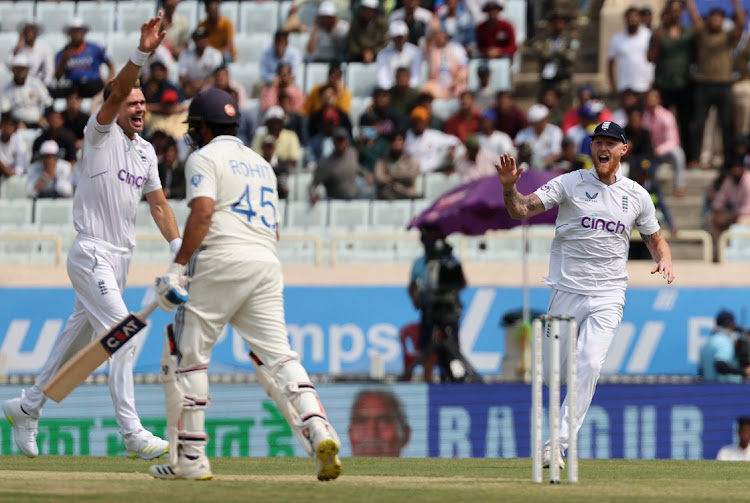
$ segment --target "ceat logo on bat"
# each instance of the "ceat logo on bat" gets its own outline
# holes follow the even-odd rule
[[[140,320],[134,315],[130,315],[119,324],[111,329],[109,333],[102,338],[101,343],[103,347],[110,355],[114,353],[136,334],[147,325],[146,323]]]
[[[224,111],[226,115],[230,117],[234,117],[236,115],[236,111],[233,105],[231,104],[226,104],[224,107]]]

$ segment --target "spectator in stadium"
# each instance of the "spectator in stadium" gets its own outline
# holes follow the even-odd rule
[[[344,113],[348,114],[350,110],[352,96],[348,88],[344,85],[343,78],[343,74],[340,63],[331,63],[329,67],[328,73],[326,81],[316,85],[310,90],[305,99],[302,109],[302,115],[309,117],[322,109],[324,105],[334,105]],[[333,89],[325,89],[331,85]]]
[[[612,111],[612,121],[624,127],[628,124],[628,111],[633,108],[643,108],[643,101],[640,95],[630,88],[628,88],[619,93],[620,107]],[[586,105],[582,105],[581,108]]]
[[[354,399],[350,414],[349,437],[353,457],[399,457],[403,448],[407,445],[410,439],[411,431],[403,406],[397,396],[391,390],[382,390],[366,389],[359,392]]]
[[[560,95],[563,108],[571,107],[573,99],[573,77],[575,63],[580,45],[577,35],[574,31],[568,29],[571,16],[568,10],[558,8],[552,10],[547,18],[549,29],[547,33],[539,34],[532,42],[532,48],[538,64],[540,79],[539,94],[540,98],[548,89],[554,89]]]
[[[695,67],[692,105],[695,122],[693,141],[694,148],[690,164],[697,167],[706,122],[709,110],[712,106],[716,108],[719,126],[722,133],[722,150],[727,158],[731,137],[733,133],[732,120],[732,104],[731,87],[733,82],[732,71],[732,54],[740,39],[747,19],[746,13],[740,0],[732,0],[735,14],[734,25],[731,29],[724,30],[725,11],[719,7],[711,8],[705,22],[699,13],[694,0],[687,0],[687,6],[695,33]]]
[[[390,104],[390,93],[387,89],[377,87],[372,94],[372,103],[364,112],[375,117],[377,121],[375,125],[378,135],[384,136],[388,135],[397,130],[403,129],[405,125],[404,117],[397,112]]]
[[[315,166],[323,158],[331,154],[334,149],[333,135],[336,130],[341,128],[349,132],[350,130],[342,126],[342,120],[345,116],[339,113],[338,109],[329,106],[324,108],[321,112],[320,119],[320,125],[315,134],[310,137],[305,150],[305,166]]]
[[[734,224],[750,225],[750,173],[747,169],[745,158],[736,157],[731,159],[727,166],[726,175],[711,203],[710,231],[714,241],[714,259],[718,262],[718,241],[720,234]]]
[[[191,98],[207,85],[211,76],[216,69],[223,65],[223,58],[221,52],[217,49],[209,45],[207,32],[205,28],[199,27],[192,33],[193,47],[185,50],[181,53],[178,59],[179,83],[182,88],[186,98]]]
[[[50,46],[44,41],[37,38],[43,32],[43,27],[35,20],[27,20],[20,23],[18,27],[19,35],[18,42],[9,52],[6,62],[10,63],[10,61],[13,57],[21,55],[25,56],[29,62],[29,75],[38,79],[46,85],[53,85],[55,67],[54,60],[54,55]]]
[[[47,140],[40,146],[40,159],[32,164],[29,169],[29,175],[26,186],[27,194],[30,198],[65,198],[73,196],[72,173],[72,167],[67,161],[58,158],[58,146],[54,140]]]
[[[385,14],[379,11],[379,0],[362,0],[359,8],[354,14],[350,29],[347,43],[348,61],[355,62],[374,63],[377,54],[389,43],[386,37],[388,26],[388,20]]]
[[[475,21],[470,11],[466,6],[465,2],[461,0],[446,0],[444,3],[435,9],[435,14],[432,21],[433,25],[437,24],[441,30],[448,34],[449,39],[461,45],[469,56],[476,54],[476,40]]]
[[[512,94],[508,91],[497,91],[494,109],[496,118],[495,123],[495,129],[503,132],[514,139],[518,133],[528,125],[526,115],[520,108],[515,105]]]
[[[178,58],[181,53],[188,47],[191,35],[189,23],[186,17],[175,11],[180,0],[161,0],[161,9],[163,13],[162,24],[161,28],[166,31],[166,35],[160,47],[164,47],[169,50],[174,58]]]
[[[228,66],[224,65],[221,65],[214,70],[211,81],[209,82],[207,87],[213,87],[225,91],[233,98],[242,111],[247,105],[247,94],[245,88],[231,77]]]
[[[402,116],[408,116],[416,104],[416,100],[420,94],[420,89],[411,86],[411,70],[407,67],[401,67],[396,70],[395,77],[395,84],[389,89],[390,103],[391,107]]]
[[[81,149],[83,141],[84,129],[88,121],[90,116],[82,110],[82,97],[78,94],[77,89],[73,89],[66,98],[66,107],[62,113],[64,124],[64,128],[70,131],[75,138],[75,146],[77,150]]]
[[[205,0],[204,4],[205,8],[206,18],[198,24],[198,28],[205,28],[208,38],[208,44],[221,52],[225,64],[236,60],[236,48],[234,44],[234,34],[235,30],[233,22],[227,17],[220,14],[220,0]]]
[[[257,130],[252,142],[252,150],[262,156],[262,143],[266,135],[273,135],[276,139],[276,144],[275,153],[280,161],[287,162],[292,166],[296,166],[297,162],[301,157],[301,149],[299,139],[294,132],[283,127],[285,118],[284,110],[278,106],[273,106],[267,110],[263,116],[263,121],[264,125]]]
[[[16,134],[18,126],[18,122],[12,114],[5,112],[0,117],[0,180],[17,175],[22,175],[26,173],[27,163],[27,148],[22,138]]]
[[[264,50],[262,54],[259,66],[260,70],[259,80],[253,92],[253,96],[259,96],[263,88],[271,83],[276,79],[279,66],[282,63],[290,64],[292,76],[296,76],[302,69],[302,57],[298,49],[289,45],[288,38],[288,33],[283,31],[276,31],[272,45]]]
[[[447,34],[436,26],[426,40],[425,57],[428,67],[428,73],[427,80],[424,84],[422,90],[430,94],[436,99],[458,99],[463,91],[468,88],[468,57],[465,50],[460,44],[450,41]]]
[[[32,161],[39,160],[39,154],[42,143],[48,140],[54,140],[57,144],[59,148],[58,156],[67,161],[74,167],[77,161],[77,150],[75,146],[76,139],[72,133],[65,128],[62,113],[57,111],[52,107],[48,107],[45,113],[45,118],[47,126],[35,140],[32,145]]]
[[[657,219],[661,228],[668,228],[671,234],[675,235],[678,231],[660,187],[660,185],[654,176],[654,166],[650,163],[648,158],[641,157],[640,161],[634,160],[630,162],[628,177],[640,185],[648,191],[654,204]],[[641,241],[634,241],[630,243],[628,255],[628,260],[649,260],[651,257],[646,244]]]
[[[579,123],[579,109],[582,105],[590,100],[597,100],[600,98],[591,84],[586,84],[578,88],[577,95],[578,103],[564,112],[562,122],[560,127],[565,135],[569,129]],[[611,111],[607,108],[601,111],[600,120],[602,121],[614,121]]]
[[[375,162],[373,175],[376,187],[377,199],[384,200],[409,199],[420,197],[417,192],[416,181],[421,175],[419,163],[404,151],[405,135],[402,131],[395,131],[387,137],[388,149],[387,153]]]
[[[158,172],[164,194],[167,199],[185,199],[186,195],[186,186],[184,162],[179,159],[177,144],[174,139],[169,138],[166,145],[162,159],[158,165]]]
[[[346,56],[346,49],[350,26],[349,22],[338,17],[337,8],[333,2],[327,0],[320,3],[308,42],[306,46],[306,56],[310,61],[319,62],[342,62]]]
[[[587,164],[577,152],[578,148],[574,140],[568,136],[564,136],[561,145],[561,157],[550,166],[550,170],[559,172],[566,173],[580,169],[586,169]]]
[[[397,9],[392,12],[389,17],[389,22],[391,25],[395,21],[404,21],[408,31],[407,41],[416,46],[422,46],[424,37],[426,36],[433,18],[433,14],[430,10],[420,6],[420,0],[402,0],[403,7]]]
[[[587,169],[591,166],[590,161],[591,152],[590,149],[590,135],[599,123],[601,113],[604,107],[603,103],[597,100],[592,100],[587,102],[579,108],[579,123],[571,128],[565,133],[565,137],[572,139],[576,147],[576,154],[584,154],[588,159]],[[631,145],[626,156],[633,149]],[[629,141],[631,136],[628,136]]]
[[[464,142],[465,153],[455,161],[454,168],[464,183],[477,179],[489,176],[496,175],[494,164],[497,158],[494,152],[487,150],[481,148],[477,134],[470,134]]]
[[[546,106],[550,110],[549,122],[559,127],[562,121],[564,111],[561,107],[559,92],[553,88],[549,88],[541,94],[540,103]]]
[[[473,89],[477,104],[483,110],[494,106],[496,98],[496,90],[490,81],[491,77],[491,70],[489,66],[485,61],[477,67],[477,73],[478,89]]]
[[[377,160],[381,159],[388,153],[389,145],[388,139],[383,135],[379,135],[376,127],[377,119],[374,115],[365,113],[361,117],[359,122],[358,135],[356,147],[358,152],[360,165],[365,173],[372,174]]]
[[[419,106],[413,109],[411,115],[411,126],[405,137],[405,152],[418,161],[422,173],[448,170],[452,164],[456,147],[461,146],[461,141],[455,136],[447,134],[439,130],[428,128],[430,113],[426,108]]]
[[[292,68],[290,64],[282,62],[277,69],[276,76],[273,81],[264,87],[260,95],[260,112],[263,113],[272,106],[279,105],[279,95],[283,93],[290,97],[292,102],[292,109],[296,112],[301,111],[304,100],[304,93],[296,84],[292,72]]]
[[[149,77],[151,64],[156,61],[161,62],[165,67],[169,69],[176,66],[176,60],[169,50],[161,44],[157,49],[152,52],[149,56],[141,71],[140,79],[144,80]]]
[[[279,93],[279,105],[285,113],[284,128],[293,131],[298,137],[301,145],[304,146],[307,144],[307,128],[305,119],[301,114],[294,110],[292,97],[284,93]]]
[[[289,173],[293,170],[294,166],[290,166],[288,162],[280,161],[276,155],[275,151],[276,147],[276,136],[269,134],[263,138],[261,143],[262,157],[270,164],[273,169],[277,179],[277,191],[280,199],[288,199],[290,191],[289,186]]]
[[[460,98],[459,109],[446,120],[444,131],[459,138],[464,143],[468,136],[476,133],[480,130],[481,111],[476,107],[473,93],[467,90],[461,93]]]
[[[706,382],[742,382],[745,378],[750,377],[750,366],[741,366],[737,358],[735,347],[738,334],[734,314],[730,311],[723,309],[716,315],[715,327],[711,334],[705,341],[701,347],[698,373]]]
[[[519,131],[514,140],[517,147],[527,142],[531,147],[533,153],[531,164],[531,169],[542,170],[548,169],[548,167],[560,157],[563,134],[560,128],[548,122],[549,110],[544,105],[536,104],[531,106],[527,114],[529,126]]]
[[[750,416],[742,416],[737,419],[737,431],[738,443],[725,446],[721,448],[717,454],[717,460],[722,461],[750,461]]]
[[[734,133],[747,136],[750,131],[750,48],[749,37],[743,36],[734,52],[733,69],[733,74],[736,78],[732,86],[733,115]]]
[[[85,98],[94,96],[103,89],[105,80],[101,77],[100,68],[103,63],[108,67],[108,79],[114,77],[115,73],[114,65],[103,47],[86,39],[86,34],[90,27],[79,18],[74,18],[64,27],[70,42],[56,54],[54,77],[58,80],[57,86],[50,90],[53,97],[65,97],[72,88],[76,87],[80,95]]]
[[[18,55],[11,58],[10,65],[13,76],[10,82],[4,87],[0,101],[0,107],[3,112],[11,112],[25,128],[39,128],[46,108],[52,105],[53,101],[45,84],[40,80],[29,75],[29,62],[26,55]]]
[[[324,106],[319,110],[308,117],[307,126],[307,135],[308,139],[312,138],[320,131],[322,123],[324,110],[330,108],[335,110],[338,114],[338,118],[340,125],[350,131],[352,130],[352,124],[348,114],[346,113],[336,105],[336,96],[334,88],[329,84],[320,89],[321,96]]]
[[[509,22],[500,18],[500,14],[504,7],[504,0],[486,0],[481,10],[486,13],[488,19],[476,26],[476,30],[477,50],[480,55],[489,58],[497,58],[504,57],[513,58],[517,50],[515,30],[514,26]]]
[[[647,58],[648,47],[651,37],[651,30],[642,25],[638,9],[634,7],[629,7],[624,14],[626,28],[610,38],[607,56],[608,60],[608,75],[611,93],[620,93],[625,89],[630,88],[641,95],[651,88],[654,78],[654,66]]]
[[[686,155],[681,145],[678,126],[675,118],[671,111],[662,106],[660,93],[656,88],[647,92],[645,100],[645,110],[643,116],[643,125],[650,133],[657,162],[665,162],[670,164],[674,171],[674,196],[682,198],[685,194],[685,181]]]
[[[159,130],[165,131],[172,138],[182,138],[186,131],[185,124],[187,108],[184,103],[184,96],[181,89],[169,81],[167,67],[157,60],[151,63],[149,77],[140,84],[145,97],[147,114],[145,118],[144,127],[146,131]]]
[[[651,29],[653,25],[653,13],[651,7],[645,6],[638,9],[638,12],[640,17],[640,21],[643,26],[649,29]]]
[[[414,108],[419,107],[425,108],[429,112],[430,116],[427,126],[428,128],[433,129],[442,130],[445,122],[439,117],[432,114],[434,98],[430,93],[422,92],[418,96]]]
[[[407,41],[409,30],[404,20],[395,20],[390,23],[388,34],[390,41],[386,47],[376,55],[376,65],[377,85],[382,88],[389,89],[394,86],[396,73],[399,68],[404,67],[410,69],[410,86],[417,87],[421,81],[421,71],[423,58],[421,48]]]
[[[327,199],[334,199],[351,200],[357,198],[360,192],[361,183],[358,179],[362,174],[358,161],[358,157],[356,149],[350,145],[350,137],[346,129],[339,127],[334,130],[332,135],[333,151],[329,154],[325,155],[318,161],[310,188],[310,199],[314,206],[320,198],[317,186],[324,185]]]
[[[505,133],[495,129],[495,123],[497,118],[497,114],[494,109],[490,108],[483,111],[480,116],[480,129],[477,135],[481,149],[493,152],[497,157],[506,153],[515,156],[517,152],[516,148],[511,137]]]
[[[655,30],[651,38],[647,55],[649,61],[654,63],[654,87],[660,92],[663,106],[668,109],[675,108],[681,144],[686,147],[691,143],[690,128],[692,113],[691,65],[693,61],[694,49],[694,38],[693,31],[681,23],[684,7],[684,0],[667,0],[661,18],[661,26]]]

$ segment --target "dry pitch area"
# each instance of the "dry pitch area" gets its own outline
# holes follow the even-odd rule
[[[685,502],[700,501],[746,501],[748,497],[748,464],[705,461],[670,461],[582,460],[580,464],[580,484],[536,485],[529,482],[530,464],[529,459],[344,459],[344,474],[336,481],[325,483],[317,481],[313,475],[313,461],[309,459],[275,458],[224,458],[212,460],[215,480],[203,482],[154,480],[146,473],[151,462],[114,458],[48,456],[34,459],[17,456],[0,457],[0,502],[62,501],[162,503],[195,501],[217,503],[241,501],[262,502],[376,502],[399,503],[433,502],[438,503],[509,501],[538,501],[552,497],[556,503],[591,501]]]

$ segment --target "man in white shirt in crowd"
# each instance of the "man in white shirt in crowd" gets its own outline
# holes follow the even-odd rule
[[[27,195],[31,198],[66,198],[73,196],[72,173],[72,168],[70,163],[58,157],[59,148],[55,140],[47,140],[40,146],[40,159],[31,165],[26,185]]]
[[[388,31],[390,41],[386,47],[376,55],[376,65],[377,83],[380,88],[389,89],[394,86],[396,72],[398,68],[404,67],[410,69],[410,77],[409,86],[418,88],[422,82],[422,51],[416,46],[407,41],[409,31],[405,22],[401,20],[391,21]]]
[[[28,128],[39,128],[45,109],[52,105],[53,101],[45,84],[40,80],[29,74],[30,63],[26,55],[21,54],[13,57],[9,62],[14,78],[4,87],[0,101],[0,108],[13,114],[19,122],[24,124]]]
[[[122,297],[135,238],[135,221],[139,203],[144,195],[150,206],[152,217],[174,254],[180,249],[181,241],[175,219],[161,188],[158,174],[156,154],[152,145],[139,136],[144,124],[145,100],[138,81],[141,67],[166,34],[160,30],[161,14],[142,25],[139,44],[117,76],[104,87],[104,104],[90,118],[85,130],[83,154],[73,210],[74,225],[78,234],[68,255],[67,270],[76,294],[74,312],[68,320],[38,378],[29,391],[3,403],[3,412],[12,425],[13,437],[20,450],[30,458],[40,453],[36,440],[38,422],[47,399],[42,390],[59,368],[98,334],[102,334],[128,315],[129,311]],[[133,369],[137,347],[143,338],[136,335],[109,358],[109,384],[117,422],[123,437],[126,455],[132,458],[152,459],[167,453],[169,444],[143,428],[135,407]]]
[[[497,112],[492,108],[487,108],[482,113],[480,117],[480,129],[477,135],[481,149],[487,150],[494,153],[497,157],[507,153],[515,157],[517,150],[510,136],[504,132],[495,129],[494,125],[497,120]]]
[[[411,128],[406,132],[404,151],[419,162],[421,171],[423,173],[445,170],[449,167],[453,160],[455,148],[462,144],[460,139],[455,136],[447,134],[439,130],[427,128],[430,117],[430,113],[425,107],[419,106],[414,108],[411,114]]]
[[[532,151],[532,157],[531,168],[537,170],[544,170],[559,158],[562,150],[562,144],[563,134],[561,128],[548,122],[549,109],[540,103],[531,106],[527,114],[528,126],[517,133],[514,143],[518,147],[528,142]]]
[[[641,23],[641,17],[638,9],[634,7],[629,7],[624,14],[626,27],[623,31],[617,33],[610,39],[608,51],[608,75],[611,93],[620,93],[624,90],[630,88],[641,95],[651,88],[654,78],[654,64],[648,61],[647,54],[652,31]]]
[[[345,56],[350,25],[349,22],[338,17],[336,7],[333,2],[326,0],[319,5],[317,13],[306,48],[307,55],[311,61],[320,62],[341,62]]]
[[[208,40],[208,34],[205,28],[199,26],[192,34],[194,46],[182,52],[178,59],[179,82],[185,94],[186,98],[190,98],[196,94],[207,84],[215,69],[223,65],[223,57],[221,51],[209,45]]]
[[[750,416],[742,416],[737,419],[737,431],[738,443],[725,446],[720,449],[716,459],[720,461],[750,461]]]
[[[16,133],[18,126],[18,121],[8,112],[4,112],[0,118],[0,179],[7,178],[17,175],[23,175],[26,171],[27,164],[28,160],[27,147],[22,138]]]
[[[503,197],[511,217],[522,221],[558,206],[555,235],[551,247],[549,275],[544,281],[552,288],[547,314],[553,316],[572,316],[578,325],[577,341],[569,341],[567,326],[560,330],[560,375],[566,375],[567,344],[577,343],[576,411],[570,411],[567,396],[562,404],[560,416],[560,451],[553,462],[548,442],[545,447],[544,465],[554,462],[564,468],[563,456],[571,433],[568,428],[568,415],[575,414],[576,433],[580,427],[590,406],[601,370],[622,318],[627,284],[627,259],[632,229],[637,228],[656,263],[650,274],[660,274],[670,285],[674,279],[670,248],[661,233],[650,194],[638,183],[622,176],[619,161],[628,149],[627,139],[622,128],[614,122],[606,121],[597,126],[593,133],[591,146],[594,169],[578,170],[556,177],[529,195],[521,195],[515,186],[524,170],[510,155],[503,155],[495,166],[503,188]],[[543,376],[550,376],[549,337],[543,337]]]
[[[34,20],[28,20],[20,23],[18,27],[19,37],[17,44],[10,50],[7,59],[8,64],[14,56],[22,55],[29,59],[29,75],[42,81],[45,85],[49,85],[53,82],[55,66],[54,65],[54,55],[51,47],[43,41],[39,41],[38,37],[44,28]]]

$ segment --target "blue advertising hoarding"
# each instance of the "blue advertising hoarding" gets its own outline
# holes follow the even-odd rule
[[[292,346],[300,355],[305,367],[313,374],[341,375],[369,373],[372,354],[378,354],[385,363],[386,373],[399,374],[403,368],[401,347],[398,334],[401,327],[419,319],[403,287],[288,287],[285,293],[287,322]],[[635,375],[664,374],[696,375],[699,347],[712,330],[716,313],[724,307],[734,311],[740,323],[745,324],[745,301],[750,298],[749,288],[630,288],[627,293],[623,322],[610,350],[602,373]],[[0,354],[4,355],[9,374],[38,374],[73,308],[74,294],[71,288],[0,288]],[[504,328],[499,325],[503,314],[521,308],[521,288],[466,288],[462,295],[464,307],[460,333],[462,351],[482,375],[500,374],[505,344]],[[215,373],[252,372],[246,346],[240,335],[229,328],[219,339],[214,349],[211,370]],[[172,320],[170,315],[158,310],[150,318],[150,324],[139,336],[144,340],[136,359],[136,373],[157,373],[164,326]],[[129,287],[124,294],[129,310],[137,311],[153,298],[153,289]],[[531,309],[545,311],[550,290],[533,287],[530,291]]]

